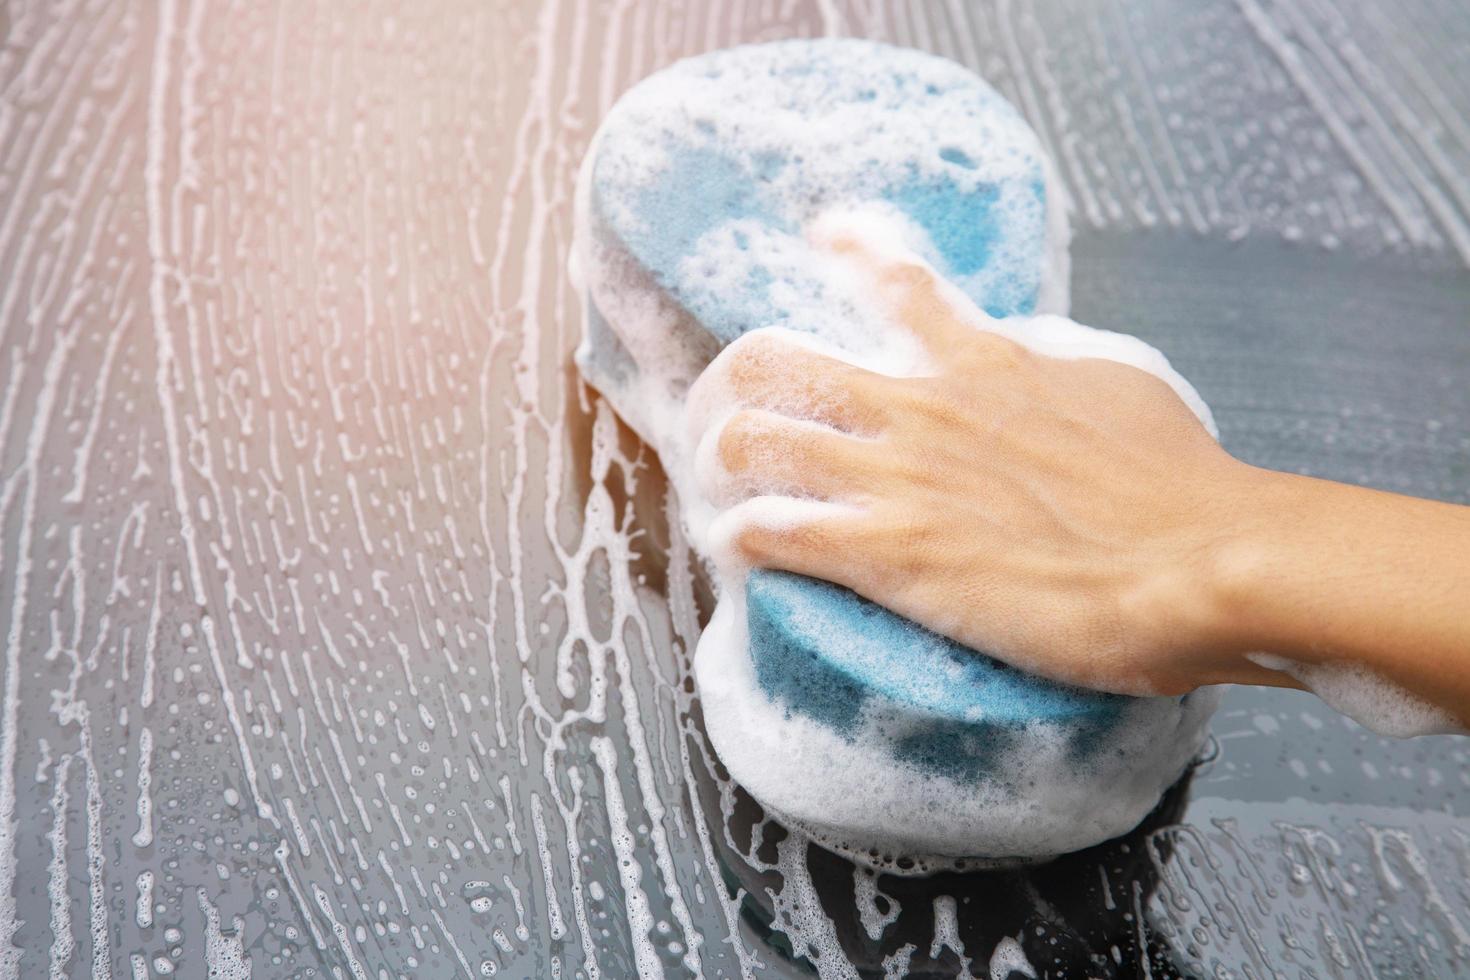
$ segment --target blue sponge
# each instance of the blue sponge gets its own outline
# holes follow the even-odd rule
[[[836,315],[811,262],[802,228],[832,207],[884,208],[923,232],[925,258],[994,317],[1065,311],[1066,227],[1036,138],[1010,105],[968,70],[926,55],[859,41],[801,41],[733,49],[682,61],[629,91],[605,120],[584,167],[579,193],[579,272],[589,300],[580,367],[634,427],[666,455],[668,427],[690,382],[720,349],[750,330],[774,325],[816,333],[840,347],[851,321]],[[1150,716],[1182,743],[1198,737],[1197,716],[1181,720],[1177,698],[1156,712],[1137,699],[1078,690],[1030,675],[943,638],[837,585],[782,572],[756,570],[746,581],[745,625],[756,685],[790,719],[801,718],[851,742],[862,734],[898,763],[968,787],[1004,779],[1015,793],[1016,738],[1040,724],[1059,738],[1065,756],[1098,773],[1096,778],[1124,782],[1108,774],[1121,751],[1109,732]],[[1028,809],[1019,808],[1000,854],[1042,850],[1053,842],[1090,843],[1132,826],[1172,778],[1193,747],[1173,751],[1152,798],[1120,804],[1080,835],[1027,838]],[[914,846],[956,846],[938,816],[934,831],[911,837]],[[831,832],[859,838],[865,807],[854,802],[852,817]],[[767,796],[782,797],[788,813],[808,803],[771,783]],[[737,712],[722,730],[726,739],[751,722]],[[824,805],[793,816],[820,824]],[[744,783],[761,783],[758,767],[734,775]],[[1088,798],[1091,785],[1079,782],[1070,799]],[[981,816],[966,826],[993,827]]]
[[[1096,738],[1122,718],[1123,697],[1088,692],[1038,679],[925,629],[837,585],[783,572],[755,571],[746,583],[749,647],[760,686],[778,702],[846,734],[880,714],[904,723],[905,732],[888,746],[897,758],[966,783],[985,776],[1025,729],[1040,719],[1063,728],[1070,751],[1079,757],[1100,745]]]
[[[901,95],[916,107],[942,98],[960,131],[930,134],[921,144],[898,145],[878,170],[865,159],[805,160],[799,148],[720,134],[721,105],[708,105],[708,119],[684,103],[679,113],[652,112],[603,131],[591,167],[590,212],[594,234],[623,253],[682,314],[681,329],[702,333],[718,348],[757,327],[779,325],[801,330],[811,312],[789,298],[816,295],[817,289],[771,270],[738,237],[753,227],[800,242],[802,225],[825,206],[876,199],[896,208],[927,233],[940,268],[995,317],[1033,312],[1046,260],[1046,188],[1040,154],[1005,166],[999,180],[984,174],[987,147],[972,145],[974,135],[994,130],[996,116],[1025,131],[1012,107],[975,77],[955,69],[940,85],[932,80],[934,58],[861,42],[796,42],[723,52],[683,62],[675,70],[707,80],[730,82],[728,97],[738,100],[752,73],[771,82],[760,91],[790,109],[805,99],[813,113],[834,114],[842,101],[865,102],[863,89],[847,87],[855,47],[874,71],[898,77]],[[974,775],[1008,730],[1040,719],[1063,724],[1091,738],[1119,715],[1117,697],[1077,691],[1024,674],[926,631],[842,587],[789,574],[755,570],[747,583],[750,650],[762,686],[789,709],[842,730],[871,698],[906,707],[925,723],[925,734],[910,735],[900,751],[913,762]],[[588,323],[590,374],[621,387],[639,368],[595,306]],[[735,251],[751,256],[748,265],[712,286],[692,259],[711,236],[733,226]],[[951,679],[938,698],[928,682],[940,669]]]

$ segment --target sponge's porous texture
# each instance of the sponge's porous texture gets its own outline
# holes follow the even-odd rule
[[[1057,725],[1080,762],[1121,718],[1125,698],[1089,692],[1040,680],[924,629],[839,586],[782,572],[756,571],[747,582],[748,645],[759,686],[776,701],[842,733],[854,733],[877,715],[887,715],[895,730],[885,748],[901,761],[961,781],[987,779],[1008,764],[1021,735],[1039,721]]]
[[[689,386],[719,349],[756,327],[779,326],[812,335],[837,350],[882,351],[881,332],[860,302],[834,285],[803,233],[812,220],[835,209],[876,210],[906,230],[906,243],[995,318],[1066,312],[1067,230],[1059,189],[1034,134],[1009,104],[974,74],[940,58],[866,42],[824,40],[750,46],[688,59],[648,78],[620,99],[598,131],[579,181],[573,271],[586,301],[586,333],[577,364],[631,425],[657,449],[678,492],[696,547],[708,518],[692,477],[693,454],[684,443],[682,407]],[[924,870],[974,859],[1033,859],[1083,847],[1131,829],[1188,764],[1202,739],[1214,697],[1132,698],[1078,690],[1029,675],[933,633],[839,586],[781,572],[754,570],[743,580],[723,581],[719,607],[700,644],[695,665],[708,733],[731,775],[769,809],[830,846],[876,864]],[[1187,390],[1157,353],[1133,340],[1051,317],[1038,318],[1038,334],[1151,370]]]

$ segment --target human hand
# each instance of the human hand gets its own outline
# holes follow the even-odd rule
[[[1129,694],[1177,693],[1244,675],[1266,683],[1294,683],[1211,643],[1208,579],[1217,546],[1234,524],[1250,520],[1250,468],[1228,456],[1169,384],[1142,369],[1099,358],[1065,360],[1032,352],[920,262],[881,254],[857,237],[839,235],[827,245],[872,288],[874,303],[919,340],[930,364],[920,377],[891,377],[813,351],[786,331],[756,330],[726,348],[689,393],[700,449],[706,496],[725,511],[714,528],[746,562],[837,582],[917,622],[1034,673],[1089,687]],[[787,498],[827,502],[793,510]]]

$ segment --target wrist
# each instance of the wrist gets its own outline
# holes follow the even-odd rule
[[[1222,511],[1215,522],[1210,543],[1202,554],[1200,614],[1194,638],[1199,656],[1211,679],[1205,683],[1236,683],[1301,686],[1285,674],[1264,668],[1247,656],[1257,652],[1299,653],[1299,630],[1285,629],[1291,623],[1301,626],[1302,616],[1285,613],[1296,605],[1292,584],[1312,577],[1311,571],[1293,567],[1308,553],[1302,542],[1311,536],[1310,527],[1316,507],[1311,490],[1318,481],[1238,463],[1227,493],[1221,494]]]
[[[1246,657],[1255,650],[1272,649],[1262,611],[1268,603],[1262,599],[1282,573],[1279,565],[1288,547],[1284,542],[1290,524],[1296,520],[1285,475],[1253,467],[1221,454],[1220,465],[1207,473],[1200,484],[1208,489],[1195,507],[1187,531],[1169,545],[1144,584],[1130,599],[1131,608],[1162,668],[1156,672],[1160,689],[1175,693],[1219,683],[1293,683],[1287,676],[1267,671]]]

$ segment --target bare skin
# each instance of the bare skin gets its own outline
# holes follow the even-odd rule
[[[728,348],[692,392],[719,382],[743,406],[713,437],[724,472],[711,491],[721,505],[745,512],[732,544],[748,562],[835,581],[939,632],[1046,677],[1112,692],[1177,694],[1217,682],[1299,686],[1290,676],[1256,665],[1245,655],[1262,650],[1305,663],[1360,663],[1463,721],[1470,719],[1470,509],[1260,469],[1227,455],[1169,386],[1146,372],[1102,359],[1050,359],[983,328],[984,314],[964,303],[925,267],[874,254],[857,239],[839,239],[831,246],[869,281],[885,311],[919,337],[937,368],[929,377],[895,378],[866,371],[758,331]],[[762,521],[759,492],[845,504],[792,524]],[[808,405],[797,419],[789,406]]]

